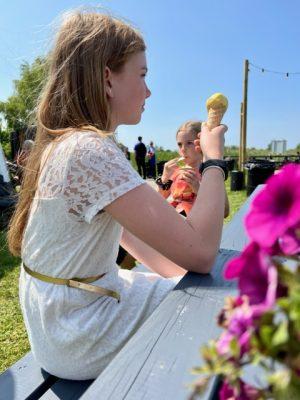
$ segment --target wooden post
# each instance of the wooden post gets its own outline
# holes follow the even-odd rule
[[[247,134],[247,102],[248,82],[249,61],[246,59],[244,63],[244,75],[243,96],[243,105],[242,132],[242,149],[241,166],[243,169],[243,166],[246,160]]]
[[[240,138],[239,151],[238,168],[241,172],[242,170],[242,157],[243,139],[242,133],[243,131],[243,102],[241,102],[240,120]]]

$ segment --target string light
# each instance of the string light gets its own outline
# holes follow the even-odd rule
[[[250,62],[249,61],[249,65],[250,65],[254,68],[261,71],[263,73],[270,73],[282,75],[286,77],[287,78],[292,75],[300,75],[300,72],[286,72],[271,70],[258,66]]]

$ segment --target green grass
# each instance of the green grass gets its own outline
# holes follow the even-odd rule
[[[0,232],[0,373],[7,368],[25,354],[29,349],[29,345],[26,332],[23,321],[19,304],[18,291],[18,282],[20,261],[18,258],[11,256],[7,249],[6,242],[6,236],[5,232]]]
[[[18,281],[20,260],[10,255],[7,248],[6,241],[6,236],[4,232],[0,232],[0,373],[21,358],[30,348],[19,305],[18,290]],[[245,191],[234,192],[230,192],[229,181],[226,184],[230,205],[230,215],[224,222],[228,222],[246,199],[246,195]]]
[[[226,182],[226,190],[228,195],[230,207],[230,212],[229,216],[225,219],[225,223],[229,222],[231,220],[233,216],[238,210],[247,198],[246,191],[247,190],[239,191],[233,191],[235,192],[230,191],[230,180],[229,178]]]

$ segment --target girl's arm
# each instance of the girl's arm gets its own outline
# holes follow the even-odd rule
[[[218,251],[221,237],[224,214],[225,194],[222,171],[212,167],[204,172],[199,191],[194,206],[186,219],[182,218],[160,195],[147,184],[140,185],[114,201],[105,208],[125,229],[152,248],[165,257],[186,270],[205,273],[211,270]],[[204,156],[208,159],[223,159],[224,135],[226,130],[222,125],[210,131],[205,129],[201,132],[200,143]]]
[[[191,170],[185,170],[181,177],[181,179],[185,180],[191,187],[195,194],[196,193],[197,193],[200,186],[199,179],[198,179],[196,174],[195,171]],[[225,199],[224,214],[224,218],[228,217],[230,212],[229,200],[228,199],[227,193],[225,188],[224,186],[225,194]]]
[[[176,264],[187,270],[205,273],[209,272],[213,264],[220,242],[224,214],[225,194],[222,173],[217,169],[209,169],[204,173],[201,185],[193,208],[186,219],[182,218],[160,195],[147,184],[139,186],[120,197],[106,207],[107,211],[128,231],[151,247]]]
[[[179,158],[175,158],[175,159],[170,160],[164,164],[163,175],[162,173],[161,179],[162,183],[167,183],[172,177],[175,170],[178,169],[177,163],[178,159]],[[159,193],[166,199],[170,196],[171,192],[171,189],[164,190],[158,186],[158,193]]]
[[[158,193],[160,193],[166,200],[170,195],[171,191],[170,189],[166,190],[162,190],[158,185]]]
[[[184,275],[187,271],[174,263],[146,244],[126,230],[124,228],[120,244],[136,259],[150,269],[165,277],[169,277],[180,276]]]

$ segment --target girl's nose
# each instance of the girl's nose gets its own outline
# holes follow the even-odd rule
[[[151,96],[151,92],[147,85],[146,86],[146,98],[147,98]]]

